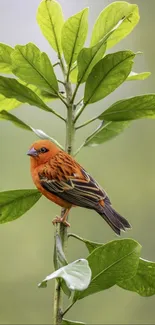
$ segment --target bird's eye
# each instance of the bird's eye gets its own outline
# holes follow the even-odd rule
[[[41,153],[44,153],[49,151],[47,148],[43,147],[39,150]]]

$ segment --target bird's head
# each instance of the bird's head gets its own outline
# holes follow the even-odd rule
[[[30,148],[27,153],[31,158],[31,163],[32,161],[35,165],[39,165],[42,164],[46,162],[51,158],[56,155],[59,150],[60,150],[55,144],[48,140],[39,140],[32,144]]]

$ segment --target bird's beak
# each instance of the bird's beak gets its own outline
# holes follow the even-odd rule
[[[33,157],[38,156],[38,153],[36,149],[32,148],[28,150],[30,151],[27,152],[27,156],[28,155]]]

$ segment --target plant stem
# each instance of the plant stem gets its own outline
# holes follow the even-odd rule
[[[76,87],[73,94],[72,99],[72,101],[73,103],[76,96],[77,92],[80,85],[80,83],[78,83],[77,82]]]
[[[89,120],[88,120],[82,124],[80,124],[80,125],[76,127],[76,131],[77,130],[89,124],[98,119],[98,116],[97,116],[93,118]]]
[[[77,301],[73,301],[66,309],[63,313],[62,316],[64,316],[72,307],[75,303]]]
[[[55,281],[55,287],[54,304],[54,311],[53,324],[58,325],[56,324],[61,324],[62,318],[62,309],[61,311],[62,298],[61,294],[60,281],[59,283],[56,279]]]
[[[81,106],[83,107],[78,108],[80,109],[78,110],[74,120],[74,125],[82,113],[85,108],[87,104],[85,103]]]
[[[74,152],[73,156],[75,157],[81,150],[85,145],[85,142],[83,142],[81,146],[80,144],[80,147]]]
[[[106,122],[102,121],[101,123],[95,130],[82,144],[76,151],[75,153],[74,151],[74,157],[78,154],[81,149],[89,143],[94,136],[98,134],[101,130],[102,129],[103,129],[109,125],[110,123],[111,125],[111,121],[107,122],[105,123],[107,124],[103,124]]]
[[[76,107],[80,104],[82,104],[84,98],[81,98],[75,105]]]
[[[60,65],[60,62],[58,60],[54,65],[53,63],[53,67],[58,66],[56,65]]]
[[[71,84],[68,80],[67,78],[68,74],[65,64],[62,58],[60,58],[60,64],[64,77],[64,85],[66,93],[66,101],[64,104],[66,105],[67,109],[66,131],[66,136],[65,151],[70,154],[72,154],[73,147],[74,135],[75,132],[74,123],[75,107],[73,102],[72,101],[72,89]],[[60,325],[62,322],[63,311],[62,310],[63,306],[62,295],[62,291],[59,281],[58,283],[56,279],[54,301],[54,325]],[[65,253],[67,246],[68,235],[67,237],[67,227],[60,223],[58,232],[61,238],[62,246]],[[65,211],[63,207],[61,211],[61,215],[62,217]]]
[[[61,95],[62,94],[58,93],[57,94],[59,98],[64,104],[67,108],[67,103]],[[64,86],[65,86],[65,85],[64,84]]]
[[[56,80],[63,85],[64,85],[64,82],[58,79]]]
[[[50,107],[50,112],[52,113],[59,118],[65,122],[66,122],[65,118],[64,118],[58,113],[52,109]],[[60,96],[59,97],[60,99]],[[62,99],[61,98],[61,100],[62,100]]]

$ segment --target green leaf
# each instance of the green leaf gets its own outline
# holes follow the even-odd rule
[[[91,46],[92,46],[98,43],[107,33],[111,31],[115,28],[115,29],[114,33],[110,36],[107,42],[107,49],[108,49],[115,45],[129,34],[130,34],[139,21],[140,16],[139,18],[138,6],[134,4],[130,4],[127,2],[122,1],[118,1],[111,4],[104,9],[100,14],[94,26],[92,34],[91,42]]]
[[[55,237],[54,254],[53,258],[55,270],[56,270],[68,264],[67,260],[66,259],[65,255],[63,251],[61,239],[58,233],[56,233]],[[65,294],[69,297],[71,296],[71,292],[67,286],[64,280],[62,278],[60,282],[61,287]]]
[[[4,120],[8,120],[14,124],[18,127],[25,129],[29,131],[33,131],[39,138],[43,139],[47,139],[53,142],[54,143],[63,150],[65,149],[54,139],[41,130],[37,129],[34,128],[24,122],[18,118],[14,115],[11,114],[4,110],[3,110],[1,111],[0,112],[0,119]]]
[[[60,234],[56,234],[55,237],[54,255],[54,265],[56,270],[68,264],[64,253],[63,250],[60,236],[58,235]]]
[[[26,85],[25,86],[29,88],[34,92],[45,102],[50,102],[57,99],[58,98],[57,95],[52,94],[46,91],[44,91],[33,85],[25,83],[26,82],[22,82],[22,84]],[[17,81],[21,82],[21,80],[19,80]]]
[[[90,254],[94,249],[95,249],[103,245],[103,243],[99,243],[90,241],[79,236],[72,233],[70,233],[69,232],[68,237],[72,237],[78,239],[78,240],[83,242],[86,246]]]
[[[62,319],[62,325],[86,325],[86,324],[82,322],[69,320],[65,319]]]
[[[4,110],[3,110],[1,111],[0,112],[0,119],[4,120],[8,120],[14,123],[16,126],[27,130],[32,131],[31,127],[29,126],[21,120],[15,116],[11,114]]]
[[[22,80],[18,79],[18,82],[30,89],[45,102],[50,102],[57,99],[58,98],[57,95],[55,95],[46,91],[40,89],[36,86],[25,82]]]
[[[8,74],[12,73],[12,69],[11,54],[13,52],[13,48],[5,44],[1,43],[0,44],[0,72],[3,73],[10,73]]]
[[[85,42],[88,30],[88,8],[86,8],[81,11],[75,15],[69,18],[65,23],[62,30],[62,46],[65,59],[69,67],[69,72],[72,65],[76,60],[79,53],[83,47],[83,46]]]
[[[133,291],[137,293],[142,296],[146,297],[150,296],[155,295],[155,262],[151,262],[140,258],[139,263],[138,269],[136,274],[133,278],[122,281],[124,282],[119,282],[118,285],[122,288],[126,289],[127,290]]]
[[[108,243],[96,249],[89,255],[87,259],[92,272],[92,279],[90,284],[88,288],[82,292],[75,295],[74,299],[81,299],[87,296],[109,288],[121,281],[128,279],[132,277],[136,274],[139,262],[139,257],[141,249],[141,245],[137,242],[131,239],[124,239],[120,240],[115,240]]]
[[[39,129],[34,129],[32,126],[31,128],[32,130],[39,138],[44,139],[50,140],[52,142],[56,144],[56,147],[57,145],[60,149],[65,150],[63,146],[59,144],[59,142],[50,136],[48,135],[43,131]]]
[[[1,94],[0,95],[0,111],[2,110],[9,111],[17,107],[19,107],[22,103],[13,98],[7,98]],[[37,87],[33,85],[27,84],[20,80],[18,80],[19,82],[23,84],[27,87],[29,88],[34,92],[45,102],[50,102],[56,99],[58,98],[54,96],[53,95],[48,93],[49,92],[42,91]]]
[[[0,111],[5,109],[6,110],[8,111],[21,105],[21,102],[20,102],[13,98],[9,99],[11,98],[7,98],[1,94],[0,95]]]
[[[140,258],[139,261],[138,267],[135,276],[129,279],[121,281],[122,282],[117,283],[118,286],[127,290],[133,291],[137,293],[142,296],[151,296],[155,294],[155,262],[151,262]],[[83,242],[86,246],[90,254],[92,252],[97,248],[103,246],[103,244],[101,243],[93,242],[80,237],[74,234],[70,233],[67,236],[75,238]]]
[[[106,50],[106,42],[108,38],[113,32],[109,32],[99,43],[98,42],[95,46],[87,48],[83,48],[80,52],[77,59],[77,64],[75,68],[71,71],[70,76],[70,81],[73,83],[82,83],[86,81],[92,69],[99,60],[103,57]]]
[[[24,214],[26,212],[38,201],[41,196],[41,194],[38,190],[28,189],[24,189],[22,190],[14,190],[2,192],[0,192],[0,223],[4,223],[12,221],[18,218]]]
[[[78,83],[82,83],[86,81],[92,69],[96,64],[103,56],[106,50],[106,44],[105,39],[104,39],[94,46],[89,48],[83,48],[79,54],[78,59],[77,57],[78,71]]]
[[[148,94],[146,95],[142,95],[134,97],[129,98],[124,100],[121,100],[115,103],[102,113],[99,117],[102,121],[104,119],[107,121],[118,121],[133,120],[141,118],[155,118],[155,94]]]
[[[57,1],[51,0],[42,0],[38,8],[37,15],[37,21],[43,34],[48,41],[52,47],[59,55],[62,53],[61,42],[61,33],[64,22],[64,20],[61,6],[60,5]]]
[[[63,281],[65,280],[61,278],[60,281],[60,285],[65,295],[69,298],[71,297],[72,292],[67,286],[65,281]]]
[[[28,103],[28,104],[33,106],[37,106],[42,109],[47,111],[52,112],[52,109],[47,106],[40,97],[36,95],[36,93],[31,90],[31,89],[20,83],[15,79],[11,78],[8,78],[0,76],[0,93],[7,98],[13,98],[23,103]]]
[[[16,46],[14,51],[11,56],[12,60],[12,70],[14,74],[22,80],[30,84],[32,84],[46,91],[55,95],[57,95],[58,91],[58,83],[51,63],[46,53],[40,51],[38,47],[32,43],[27,44],[23,46],[19,45]]]
[[[113,122],[109,121],[109,122],[104,121],[93,134],[90,135],[85,141],[84,147],[85,146],[95,146],[103,143],[117,136],[125,130],[130,124],[129,122]]]
[[[136,73],[132,71],[131,72],[128,77],[127,80],[127,81],[138,80],[144,80],[148,78],[151,74],[150,72],[146,72]]]
[[[40,287],[44,287],[47,285],[47,281],[48,281],[55,278],[61,278],[65,281],[67,286],[70,290],[74,291],[76,290],[81,291],[87,288],[90,282],[91,278],[91,271],[89,267],[88,262],[84,259],[79,259],[57,270],[45,278],[38,286]]]
[[[31,129],[39,138],[43,139],[47,139],[51,141],[57,145],[55,146],[57,146],[63,150],[64,150],[63,146],[62,146],[53,138],[48,135],[43,131],[39,129],[34,129],[32,126]]]
[[[70,73],[69,78],[72,84],[73,83],[77,83],[78,73],[78,67],[76,66]]]
[[[106,56],[95,65],[88,78],[86,82],[84,97],[84,101],[86,105],[100,100],[107,96],[125,81],[131,70],[133,63],[133,59],[135,55],[132,51],[120,51]]]

